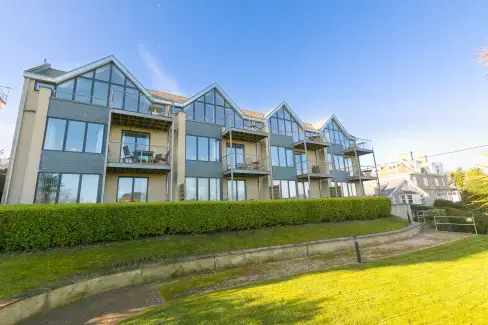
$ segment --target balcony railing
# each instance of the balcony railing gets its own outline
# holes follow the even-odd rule
[[[314,179],[323,179],[331,177],[330,171],[327,163],[314,161],[305,161],[296,164],[297,178],[310,177]]]
[[[355,141],[351,141],[353,142],[345,149],[348,150],[354,149],[363,150],[373,150],[372,142],[370,140],[356,139]]]
[[[357,167],[350,167],[346,169],[349,178],[358,178],[360,177],[366,179],[373,178],[377,178],[377,174],[376,171],[375,166],[361,166],[359,170]]]
[[[269,171],[268,157],[260,155],[242,154],[236,153],[234,154],[230,153],[222,157],[222,163],[224,170],[224,172],[234,170],[239,170],[243,171],[256,172]]]
[[[129,142],[109,142],[108,147],[108,154],[107,158],[109,163],[122,164],[120,165],[130,164],[128,165],[138,164],[154,166],[170,166],[170,159],[171,152],[168,147],[152,145],[140,144]]]

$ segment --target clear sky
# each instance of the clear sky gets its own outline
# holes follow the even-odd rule
[[[0,148],[9,153],[20,98],[23,70],[41,64],[46,57],[55,69],[69,70],[112,54],[116,56],[146,87],[191,96],[214,82],[218,83],[239,107],[264,112],[285,100],[305,122],[313,122],[334,112],[351,134],[373,140],[378,163],[396,160],[399,153],[413,151],[416,155],[431,154],[480,145],[488,144],[488,82],[484,68],[476,63],[475,54],[480,47],[488,45],[488,1],[277,1],[162,1],[39,1],[3,0],[1,16],[0,85],[7,85],[13,88],[7,108],[0,112]],[[465,168],[488,161],[483,155],[486,149],[439,157],[447,169],[461,166]]]

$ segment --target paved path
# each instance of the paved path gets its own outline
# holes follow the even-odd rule
[[[26,325],[76,325],[80,324],[101,325],[109,325],[138,312],[164,302],[157,290],[162,282],[122,289],[105,293],[79,301],[65,307],[36,316],[22,323]],[[236,279],[228,280],[204,291],[210,291],[260,280],[269,279],[318,270],[349,264],[357,262],[355,255],[350,251],[343,254],[335,254],[331,256],[317,256],[301,259],[269,263],[261,271],[251,270],[248,275]],[[468,234],[438,232],[431,230],[424,230],[421,234],[411,239],[373,247],[362,249],[362,256],[366,261],[400,254],[429,247],[435,246],[469,236]]]

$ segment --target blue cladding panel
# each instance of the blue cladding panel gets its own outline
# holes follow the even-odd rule
[[[270,135],[270,144],[273,146],[279,146],[283,147],[292,148],[294,147],[293,139],[292,136],[283,135],[271,134]]]
[[[297,179],[296,170],[294,167],[272,167],[273,176],[273,180],[295,180]]]
[[[100,174],[104,172],[104,154],[85,153],[75,152],[49,151],[42,151],[41,156],[39,171],[44,172],[78,173],[95,173]]]
[[[206,162],[198,161],[186,160],[185,164],[186,168],[186,177],[214,177],[218,178],[222,177],[222,163],[218,162]]]
[[[208,137],[215,138],[220,138],[221,136],[222,130],[222,126],[208,123],[192,121],[187,120],[186,123],[186,134],[191,135]]]
[[[108,123],[109,115],[109,111],[108,107],[104,107],[100,106],[77,102],[70,101],[51,98],[49,106],[47,116],[53,117],[99,123]]]

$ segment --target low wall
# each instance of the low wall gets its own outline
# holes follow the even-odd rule
[[[409,204],[392,204],[391,207],[391,214],[393,215],[401,218],[408,221],[408,218],[407,213],[409,214],[412,219],[412,214],[411,209]]]
[[[0,325],[11,325],[16,324],[27,318],[46,311],[66,305],[80,299],[86,298],[97,294],[134,285],[139,285],[152,282],[200,272],[209,272],[224,269],[275,261],[299,258],[354,249],[353,238],[349,237],[330,239],[303,243],[243,250],[223,253],[211,256],[197,257],[188,260],[155,267],[138,269],[91,279],[69,285],[14,302],[0,309]],[[411,225],[402,229],[389,232],[358,236],[360,247],[374,246],[414,237],[420,230],[420,225]]]

